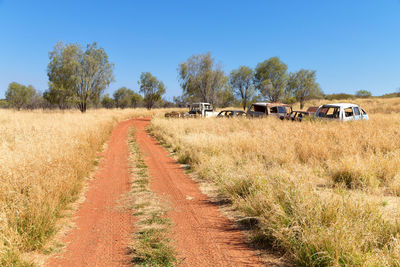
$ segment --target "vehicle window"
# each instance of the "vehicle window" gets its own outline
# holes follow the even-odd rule
[[[362,115],[366,115],[367,114],[364,109],[361,109],[361,113]]]
[[[340,108],[338,107],[323,107],[319,110],[318,115],[318,117],[335,118],[339,118],[339,114]]]
[[[278,113],[278,107],[270,107],[270,113]]]
[[[263,106],[254,105],[253,108],[254,106],[254,111],[259,112],[265,113],[266,109],[266,108],[267,107]]]
[[[353,110],[351,107],[350,108],[346,108],[344,111],[346,117],[350,117],[354,115]]]
[[[210,105],[205,105],[205,110],[212,110],[212,106]]]
[[[353,107],[353,111],[355,116],[359,116],[360,115],[360,111],[358,107]]]
[[[278,113],[286,113],[286,108],[282,106],[279,106],[278,109]]]

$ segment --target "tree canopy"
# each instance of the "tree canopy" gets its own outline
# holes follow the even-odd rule
[[[295,96],[296,100],[300,102],[300,109],[303,109],[305,101],[318,97],[322,96],[322,93],[318,83],[316,81],[316,71],[302,69],[294,73],[290,73],[288,81],[288,91]]]
[[[230,73],[229,81],[235,95],[240,98],[243,109],[246,110],[247,104],[252,97],[253,97],[255,92],[253,82],[254,77],[254,73],[252,69],[250,67],[244,66],[240,66],[238,69],[234,70]]]
[[[116,107],[115,106],[115,102],[113,98],[111,98],[109,94],[106,94],[102,97],[101,102],[101,103],[103,107],[108,109]]]
[[[14,108],[18,110],[30,104],[36,94],[36,91],[32,85],[30,85],[26,86],[15,82],[11,82],[13,83],[10,83],[6,92],[6,99],[9,105]]]
[[[97,43],[88,44],[85,51],[79,44],[71,44],[57,43],[53,51],[49,52],[50,62],[48,65],[49,89],[49,99],[51,99],[59,104],[69,101],[77,105],[81,112],[85,112],[90,101],[98,103],[101,95],[110,83],[114,80],[113,75],[113,64],[108,60],[108,56],[103,48],[97,47]],[[50,97],[53,93],[54,96]]]
[[[158,102],[162,100],[162,95],[165,94],[165,87],[162,81],[158,81],[158,79],[149,72],[143,72],[140,77],[140,81],[139,79],[138,83],[140,86],[140,93],[142,93],[144,97],[143,101],[148,109],[150,109]]]
[[[213,104],[217,102],[218,94],[223,88],[227,80],[221,66],[215,64],[210,52],[205,54],[193,55],[184,62],[179,65],[178,70],[179,77],[185,98],[194,101],[199,101],[213,103]]]
[[[284,97],[285,91],[287,84],[288,79],[287,70],[287,65],[281,61],[278,57],[273,57],[260,63],[256,66],[254,78],[254,83],[260,94],[264,96],[272,102],[277,102]]]

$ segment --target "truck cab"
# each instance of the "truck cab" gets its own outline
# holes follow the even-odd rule
[[[197,103],[193,103],[189,105],[189,114],[194,116],[198,115],[205,118],[206,117],[213,117],[217,116],[218,113],[214,111],[212,104],[208,103],[201,102]]]
[[[247,116],[252,117],[260,117],[271,116],[275,116],[279,118],[284,117],[291,113],[292,109],[292,106],[287,104],[279,103],[257,102],[259,103],[254,103],[248,108],[247,112]]]

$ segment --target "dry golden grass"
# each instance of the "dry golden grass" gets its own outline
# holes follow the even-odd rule
[[[128,109],[126,110],[97,110],[89,111],[85,114],[75,111],[57,112],[35,111],[31,112],[25,111],[18,112],[7,110],[0,110],[0,254],[0,266],[24,265],[20,258],[21,253],[42,249],[49,237],[57,231],[56,222],[68,205],[76,199],[83,186],[85,179],[93,169],[97,155],[117,122],[135,116],[148,116],[163,112],[162,110]]]
[[[400,115],[396,113],[389,114],[380,108],[381,103],[386,108],[393,107],[392,112],[400,107],[398,99],[379,100],[380,104],[368,100],[352,101],[358,103],[369,112],[371,120],[346,123],[317,121],[308,121],[300,123],[269,118],[263,119],[171,119],[157,118],[152,121],[151,131],[174,150],[181,162],[189,162],[200,177],[216,184],[222,194],[230,198],[234,207],[245,216],[256,217],[259,223],[253,234],[254,241],[271,244],[287,252],[296,264],[307,266],[356,265],[369,266],[396,266],[400,265],[400,164]]]

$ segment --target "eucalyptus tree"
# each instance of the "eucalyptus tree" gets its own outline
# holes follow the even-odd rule
[[[115,102],[113,98],[111,98],[109,94],[106,94],[102,97],[101,102],[102,106],[105,108],[110,109],[115,107]]]
[[[121,87],[113,93],[113,96],[116,107],[121,109],[129,107],[131,104],[131,99],[133,92],[133,91],[125,87]]]
[[[7,90],[5,94],[7,102],[8,102],[9,106],[18,110],[28,105],[32,102],[33,98],[36,94],[36,91],[33,86],[30,85],[26,86],[15,82],[11,82],[13,83],[10,83]]]
[[[295,96],[296,100],[300,102],[300,109],[304,108],[304,102],[313,98],[322,96],[322,92],[319,85],[316,81],[316,71],[302,69],[297,72],[289,74],[288,85],[288,91],[292,93]]]
[[[140,77],[140,79],[138,83],[140,87],[140,91],[143,95],[143,100],[147,108],[150,109],[158,102],[162,100],[162,95],[165,94],[165,87],[163,82],[158,80],[158,79],[149,72],[143,72]]]
[[[288,78],[287,69],[287,65],[281,61],[278,57],[273,57],[258,64],[255,69],[254,79],[254,83],[256,88],[260,93],[262,95],[272,102],[276,102],[282,99],[285,94],[285,90],[287,86]]]
[[[61,42],[55,45],[54,50],[49,53],[50,62],[48,65],[48,73],[50,89],[57,90],[56,93],[60,94],[60,99],[67,99],[77,106],[81,112],[85,112],[89,102],[99,103],[99,97],[114,79],[113,72],[113,63],[109,62],[108,56],[104,49],[97,46],[96,42],[87,45],[85,50],[78,44],[65,44]]]
[[[218,102],[218,95],[225,85],[227,80],[221,66],[215,63],[209,52],[205,54],[193,55],[184,62],[179,65],[178,70],[178,74],[182,89],[183,89],[183,97],[192,101],[199,101],[213,103],[213,104]]]
[[[254,73],[252,69],[246,66],[240,66],[238,69],[234,70],[230,73],[229,82],[232,88],[234,93],[241,101],[244,110],[246,110],[247,104],[249,101],[254,95],[255,91],[253,81],[254,77]]]

